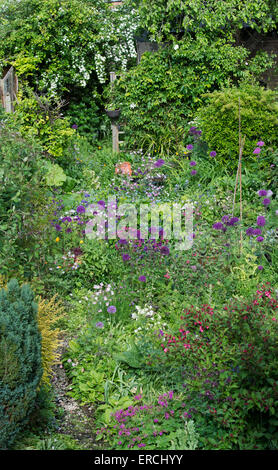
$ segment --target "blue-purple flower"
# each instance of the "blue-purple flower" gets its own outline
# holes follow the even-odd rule
[[[108,307],[107,310],[108,313],[112,314],[116,313],[116,309],[117,310],[115,306],[112,305]]]
[[[258,216],[257,219],[257,225],[262,227],[265,226],[266,220],[265,221],[265,217],[262,216]]]
[[[85,213],[85,207],[81,205],[77,207],[76,212],[82,214],[80,213]]]
[[[162,167],[165,163],[166,162],[162,159],[158,159],[154,164],[154,166],[159,168]]]
[[[267,195],[267,191],[265,190],[259,190],[258,193],[259,196],[262,197]]]
[[[222,223],[220,222],[216,222],[218,223],[213,224],[213,228],[217,230],[222,230],[224,227]]]
[[[168,247],[166,246],[162,246],[160,252],[161,250],[161,253],[165,255],[169,255],[170,251]]]

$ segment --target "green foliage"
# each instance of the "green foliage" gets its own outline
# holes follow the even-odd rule
[[[45,181],[47,186],[51,186],[58,187],[63,185],[63,184],[67,179],[67,177],[63,170],[58,164],[54,164],[46,160],[45,165],[44,165],[47,171],[45,175]]]
[[[245,139],[243,158],[244,162],[252,161],[257,161],[257,155],[253,155],[253,150],[257,147],[256,143],[260,140],[264,141],[267,147],[276,148],[278,141],[278,120],[277,116],[278,110],[278,96],[276,92],[258,86],[242,84],[238,87],[234,87],[228,88],[205,95],[207,101],[206,105],[199,109],[197,116],[198,123],[202,131],[202,137],[208,144],[210,150],[214,150],[218,153],[216,158],[224,164],[228,164],[229,168],[235,168],[238,162],[239,146],[239,99],[240,105],[241,132]]]
[[[247,50],[242,47],[237,47],[223,39],[212,41],[202,36],[194,40],[189,38],[186,42],[180,42],[177,47],[169,46],[161,47],[157,53],[145,53],[139,65],[120,77],[117,81],[115,87],[115,106],[121,108],[121,122],[125,123],[125,130],[130,141],[138,147],[147,150],[156,150],[162,153],[166,153],[180,151],[183,147],[188,128],[188,121],[192,120],[194,111],[205,101],[203,94],[233,83],[237,83],[244,77],[249,79],[260,75],[270,64],[271,60],[266,58],[261,62],[260,67],[251,65],[255,59],[251,60],[247,68],[246,61],[249,54]]]
[[[76,131],[71,127],[68,119],[62,117],[60,110],[63,104],[44,95],[39,96],[35,94],[29,89],[26,96],[19,100],[15,114],[10,118],[17,123],[19,130],[23,136],[36,138],[43,148],[48,154],[64,163],[69,163],[70,148],[73,146],[74,141],[77,141]]]
[[[37,318],[38,307],[34,300],[34,296],[28,284],[21,288],[16,280],[11,280],[5,289],[0,290],[0,409],[0,419],[1,423],[0,434],[0,447],[5,448],[11,444],[18,433],[28,421],[29,416],[34,406],[38,386],[42,376],[41,353],[41,337],[38,329]]]
[[[107,116],[103,114],[103,107],[101,97],[96,91],[92,91],[89,96],[83,96],[84,92],[74,99],[71,99],[70,103],[66,110],[66,116],[70,119],[71,125],[76,125],[79,134],[85,136],[92,144],[96,144],[97,141],[110,131],[110,122]]]
[[[148,0],[130,0],[130,3],[138,6],[142,26],[148,30],[156,40],[167,40],[179,35],[185,36],[203,34],[214,38],[217,35],[222,36],[247,26],[257,31],[267,31],[275,29],[277,23],[278,13],[277,3],[273,0],[226,0],[224,3],[217,0],[211,0],[207,3],[202,0],[187,0],[180,2],[180,0],[153,0],[151,3],[151,8]]]
[[[9,126],[3,122],[0,129],[0,238],[1,252],[0,256],[2,272],[11,276],[18,272],[21,266],[28,270],[27,258],[29,263],[34,256],[34,240],[39,237],[42,243],[42,232],[45,225],[45,217],[42,212],[42,207],[46,204],[47,196],[43,181],[44,173],[41,166],[42,150],[35,142],[21,138],[17,129]]]
[[[15,3],[7,2],[2,6],[0,24],[1,48],[6,63],[14,65],[18,76],[27,79],[30,85],[41,90],[49,90],[53,97],[71,89],[75,86],[84,87],[95,70],[94,59],[94,44],[100,28],[99,18],[101,9],[108,8],[102,0],[95,1],[61,0],[40,1],[36,0],[25,0]]]

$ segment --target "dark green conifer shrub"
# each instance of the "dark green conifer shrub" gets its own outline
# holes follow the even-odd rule
[[[37,314],[38,308],[32,291],[28,285],[19,286],[17,280],[13,279],[8,283],[7,288],[0,290],[0,448],[5,449],[11,445],[19,431],[23,429],[27,422],[34,405],[37,392],[42,375],[41,354],[41,338],[37,322]]]

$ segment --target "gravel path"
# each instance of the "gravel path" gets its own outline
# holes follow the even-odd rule
[[[93,450],[100,449],[101,447],[100,443],[95,442],[95,432],[93,414],[93,409],[90,407],[81,406],[78,402],[66,394],[70,387],[70,383],[65,371],[61,362],[52,367],[54,372],[52,382],[57,399],[57,405],[62,408],[64,412],[59,424],[58,433],[69,435],[77,441],[82,448],[89,450]],[[65,339],[60,348],[61,358],[68,346],[67,341]]]

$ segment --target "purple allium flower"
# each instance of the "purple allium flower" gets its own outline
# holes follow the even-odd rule
[[[271,202],[270,199],[266,198],[263,200],[263,205],[266,206],[268,206],[270,203]]]
[[[260,236],[255,239],[259,242],[263,242],[264,239],[265,238]]]
[[[218,223],[213,224],[213,228],[217,230],[219,230],[223,229],[223,224],[220,222],[216,222]]]
[[[154,164],[154,166],[160,168],[158,167],[162,167],[165,163],[166,162],[162,159],[158,159]]]
[[[191,175],[196,175],[197,173],[197,171],[196,170],[192,170],[191,173]]]
[[[67,228],[66,231],[66,233],[71,233],[72,231],[72,229],[71,228]]]
[[[258,193],[259,196],[262,197],[267,195],[267,191],[265,190],[259,190]]]
[[[260,153],[261,152],[261,148],[259,147],[255,148],[255,150],[253,152],[253,154],[257,154],[256,155]]]
[[[258,216],[257,219],[257,225],[262,227],[265,226],[266,220],[265,221],[265,217],[262,216]]]
[[[97,202],[97,204],[103,207],[105,207],[105,201],[101,200]]]
[[[240,220],[236,217],[232,217],[229,222],[228,225],[233,226]]]
[[[230,220],[229,216],[225,215],[226,216],[223,216],[221,220],[222,220],[223,223],[227,224]]]
[[[253,235],[261,235],[262,231],[261,233],[261,229],[257,228],[253,229]]]
[[[61,231],[62,229],[60,225],[58,224],[56,224],[55,227],[57,231]]]
[[[107,312],[112,314],[115,313],[116,313],[116,307],[112,305],[107,308]]]
[[[216,151],[211,151],[210,154],[211,157],[215,157],[217,155]]]
[[[161,253],[165,255],[169,255],[170,251],[168,247],[167,246],[163,246],[160,251]]]
[[[95,328],[103,328],[104,326],[103,322],[97,322],[95,326],[97,327]]]
[[[120,239],[119,242],[120,245],[124,245],[128,244],[128,243],[126,239]]]
[[[259,141],[257,144],[258,147],[260,147],[264,146],[265,143],[263,141]]]
[[[197,163],[194,161],[190,161],[189,165],[192,166],[196,166]]]
[[[262,265],[259,265],[258,268],[258,270],[263,270],[264,269]]]
[[[72,127],[73,129],[77,129],[78,128],[77,124],[73,124]]]
[[[146,282],[146,276],[142,275],[140,276],[139,277],[139,281],[142,282]]]
[[[125,253],[125,254],[122,255],[123,262],[124,261],[129,261],[130,259],[130,255]]]
[[[186,149],[187,147],[187,150],[192,150],[193,149],[193,145],[192,144],[188,144],[190,145],[187,145]]]
[[[85,207],[81,205],[79,206],[78,206],[76,210],[78,214],[79,213],[85,213]]]

